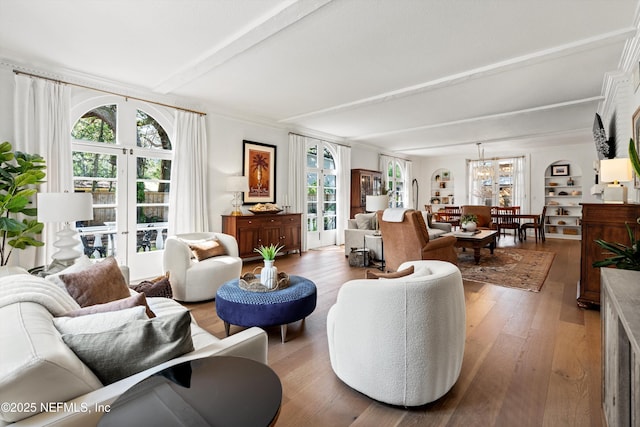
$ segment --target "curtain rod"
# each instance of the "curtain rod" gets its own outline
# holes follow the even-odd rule
[[[307,138],[311,138],[319,140],[325,142],[345,147],[352,148],[351,146],[343,143],[340,143],[332,141],[328,141],[328,140],[313,136],[301,134],[294,132],[289,132],[289,135],[295,135]]]
[[[206,116],[206,113],[198,111],[180,107],[175,106],[163,103],[133,96],[126,95],[119,93],[84,85],[51,78],[29,73],[14,69],[13,71],[15,74],[28,76],[45,80],[51,81],[56,83],[69,85],[100,92],[118,96],[128,99],[136,100],[174,109],[193,113],[204,116]]]

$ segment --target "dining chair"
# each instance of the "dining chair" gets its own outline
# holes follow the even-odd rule
[[[528,222],[521,224],[520,229],[520,240],[526,240],[527,230],[532,229],[534,230],[535,238],[537,244],[538,238],[538,234],[543,242],[546,240],[545,235],[544,229],[544,225],[546,218],[546,211],[547,207],[546,204],[543,208],[541,215],[537,218],[535,222]]]
[[[502,235],[506,235],[505,230],[509,229],[514,231],[514,241],[517,240],[520,233],[520,224],[519,219],[515,215],[520,215],[520,206],[514,207],[497,207],[497,213],[498,215],[497,220],[498,238]]]

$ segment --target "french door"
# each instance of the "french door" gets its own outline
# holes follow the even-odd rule
[[[72,145],[74,188],[75,192],[91,192],[93,197],[94,219],[75,224],[81,236],[84,253],[91,258],[102,258],[113,255],[121,263],[129,266],[131,279],[135,280],[158,275],[162,269],[162,255],[168,224],[169,187],[172,155],[168,134],[155,119],[133,102],[120,102],[95,107],[83,114],[74,126],[72,133]]]
[[[309,139],[306,146],[306,158],[307,198],[306,202],[307,226],[307,247],[311,249],[322,246],[335,245],[336,241],[337,176],[336,163],[336,154],[330,145],[318,140]]]

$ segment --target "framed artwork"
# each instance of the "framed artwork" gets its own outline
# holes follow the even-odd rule
[[[634,113],[632,117],[632,121],[633,137],[636,147],[636,151],[640,152],[640,106]],[[633,176],[634,174],[634,188],[640,189],[640,179],[634,171]]]
[[[569,176],[569,164],[561,164],[557,165],[552,165],[551,174],[553,176]]]
[[[248,204],[261,203],[275,203],[276,197],[275,193],[276,161],[276,146],[267,144],[243,140],[243,175],[248,177],[249,190],[243,193],[243,201]]]

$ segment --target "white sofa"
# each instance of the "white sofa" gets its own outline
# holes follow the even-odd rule
[[[218,288],[227,281],[240,277],[242,268],[242,260],[239,256],[238,244],[234,237],[226,234],[213,232],[200,232],[198,233],[188,233],[171,236],[166,240],[163,258],[163,266],[164,272],[169,272],[171,285],[174,299],[187,302],[202,301],[215,298]],[[224,247],[226,254],[219,256],[215,256],[199,261],[194,257],[189,245],[207,241],[215,238]]]
[[[100,382],[96,376],[65,344],[53,323],[53,316],[45,306],[31,301],[28,295],[7,294],[0,285],[0,402],[6,404],[0,408],[0,425],[85,427],[97,425],[102,413],[99,409],[111,404],[124,392],[139,381],[164,368],[192,359],[216,355],[230,355],[250,358],[267,364],[267,335],[261,328],[247,329],[224,339],[219,339],[198,326],[192,317],[191,329],[194,351],[105,386]],[[148,305],[158,317],[186,309],[175,301],[164,298],[147,298]],[[51,403],[61,411],[40,412],[42,403]],[[40,278],[33,278],[47,283],[51,286],[56,286]]]
[[[365,279],[348,281],[339,290],[336,303],[329,310],[327,320],[327,332],[329,352],[332,369],[343,382],[358,391],[376,400],[394,405],[411,406],[420,406],[440,398],[451,389],[460,374],[464,352],[466,324],[465,301],[461,273],[455,265],[445,261],[426,260],[405,262],[401,265],[398,272],[413,266],[414,274],[392,279]]]

